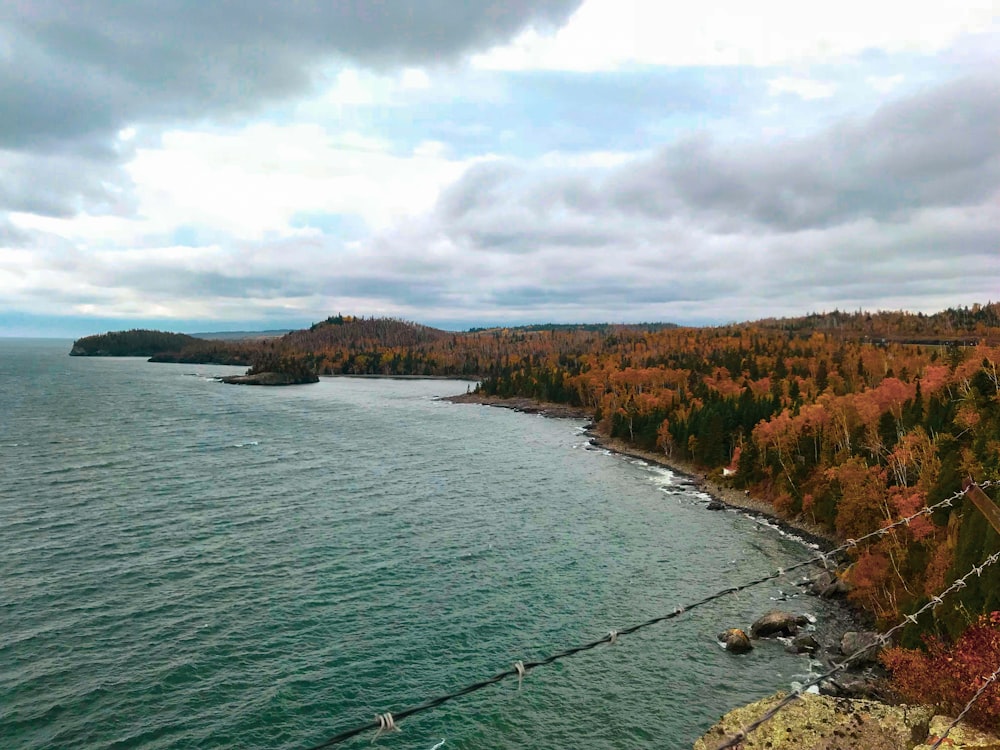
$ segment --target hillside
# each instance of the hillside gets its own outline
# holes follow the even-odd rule
[[[133,329],[125,331],[112,332],[84,337],[75,341],[70,352],[70,356],[138,356],[149,357],[162,352],[178,351],[188,346],[196,345],[199,341],[190,335],[143,329]]]

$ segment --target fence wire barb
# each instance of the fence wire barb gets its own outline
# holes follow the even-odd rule
[[[893,636],[910,622],[915,623],[921,615],[942,605],[944,597],[967,586],[966,580],[974,574],[978,575],[986,568],[1000,561],[1000,551],[987,558],[980,566],[976,566],[963,576],[956,580],[936,597],[932,598],[915,612],[908,615],[898,624],[878,637],[875,641],[854,652],[829,670],[791,692],[759,718],[745,727],[726,741],[716,747],[715,750],[726,750],[734,747],[747,738],[749,734],[775,717],[779,712],[802,696],[810,687],[817,686],[847,668],[848,665],[878,646],[884,646],[890,643]],[[970,707],[981,694],[981,690],[970,703]]]
[[[692,603],[678,607],[668,613],[616,631],[612,631],[601,639],[555,653],[536,661],[519,661],[511,668],[498,673],[489,678],[417,705],[391,713],[378,714],[373,721],[348,729],[318,744],[311,746],[307,750],[322,750],[371,730],[376,730],[378,736],[388,730],[383,727],[385,715],[393,719],[392,730],[400,731],[395,722],[444,704],[454,699],[480,690],[510,677],[517,677],[520,685],[527,671],[594,648],[602,644],[615,644],[620,637],[677,617],[686,612],[722,598],[782,577],[795,570],[818,564],[827,568],[830,560],[868,540],[884,537],[894,529],[922,516],[928,516],[939,509],[951,506],[968,491],[963,489],[946,498],[911,515],[856,539],[849,539],[843,544],[825,553],[820,553],[800,562],[777,570],[752,581],[723,589]],[[829,674],[803,687],[809,687],[844,669],[849,662],[868,650],[867,648],[848,658]],[[760,721],[747,727],[750,732],[765,721]],[[990,487],[992,482],[983,482],[979,487]],[[965,579],[973,570],[960,580],[963,587]],[[887,633],[895,632],[902,624]],[[731,743],[718,748],[732,747]]]

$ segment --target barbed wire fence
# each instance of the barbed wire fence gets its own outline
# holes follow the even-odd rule
[[[847,668],[851,663],[860,659],[876,649],[890,645],[893,636],[911,622],[915,624],[921,615],[942,605],[945,597],[967,586],[967,580],[974,575],[981,576],[984,570],[1000,561],[1000,551],[990,556],[981,564],[972,568],[968,573],[957,579],[948,587],[916,611],[905,616],[901,622],[858,650],[849,655],[826,672],[805,683],[785,696],[781,701],[756,720],[743,728],[737,733],[715,748],[715,750],[729,750],[748,738],[749,734],[771,720],[782,710],[803,696],[810,687],[817,686]]]
[[[323,750],[369,731],[375,731],[373,741],[385,733],[399,730],[398,721],[435,708],[455,699],[478,691],[512,677],[517,677],[519,685],[529,671],[598,647],[605,644],[612,645],[621,637],[669,620],[720,599],[786,576],[790,572],[810,566],[820,565],[827,568],[843,554],[870,540],[879,539],[923,516],[929,516],[938,510],[951,507],[977,485],[973,484],[938,502],[856,539],[848,539],[841,545],[789,566],[781,568],[751,581],[721,589],[698,600],[676,608],[670,612],[622,629],[611,630],[603,638],[559,651],[534,661],[516,661],[513,666],[490,677],[421,703],[393,712],[378,713],[372,721],[349,728],[307,749]],[[800,698],[808,689],[828,680],[874,649],[887,645],[895,634],[911,623],[915,624],[921,615],[940,606],[946,596],[965,587],[971,575],[981,576],[984,570],[1000,561],[999,551],[962,576],[916,611],[904,617],[902,621],[870,643],[832,666],[829,670],[791,692],[770,710],[715,749],[728,750],[745,740],[750,733],[772,719],[783,709]],[[983,683],[984,684],[934,747],[939,747],[940,743],[989,687],[1000,678],[1000,668]],[[994,482],[983,482],[977,486],[988,489]]]
[[[975,704],[983,695],[990,686],[1000,678],[1000,666],[988,677],[984,681],[984,682],[966,704],[957,716],[950,723],[945,730],[935,741],[930,750],[937,750],[945,741],[950,733],[962,720]]]

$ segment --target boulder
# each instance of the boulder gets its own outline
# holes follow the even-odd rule
[[[878,655],[882,648],[880,634],[869,631],[849,631],[844,633],[840,645],[841,654],[848,656],[863,651],[863,653],[851,661],[851,666],[856,668],[876,663]]]
[[[731,628],[718,635],[718,640],[724,644],[727,651],[737,654],[741,654],[746,653],[753,649],[750,639],[743,630],[736,628]]]
[[[808,587],[809,592],[820,597],[830,599],[845,597],[850,590],[850,587],[848,583],[831,571],[822,571],[810,580]]]
[[[812,654],[818,651],[821,647],[818,641],[811,635],[807,633],[797,635],[785,648],[791,653],[800,654],[807,653]]]
[[[802,615],[795,615],[791,613],[779,610],[771,610],[752,624],[750,634],[753,639],[782,636],[790,637],[798,634],[799,627],[808,623],[808,618]]]
[[[824,695],[843,698],[854,698],[877,699],[882,697],[876,683],[870,678],[859,674],[841,673],[835,677],[825,681],[819,685],[819,691]]]
[[[806,694],[777,713],[775,717],[754,731],[737,746],[742,750],[908,750],[926,737],[932,712],[929,708],[910,706],[892,706],[869,700],[853,700],[810,694]],[[779,694],[729,712],[719,722],[694,744],[694,750],[714,750],[723,742],[776,706],[785,695]]]
[[[717,500],[712,500],[707,504],[706,509],[712,511],[720,511],[726,508],[725,504]]]

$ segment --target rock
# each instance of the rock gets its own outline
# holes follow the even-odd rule
[[[1000,739],[997,735],[984,732],[971,728],[963,724],[959,724],[949,732],[941,746],[953,750],[961,749],[968,750],[1000,750]],[[917,745],[913,750],[929,750],[943,734],[952,721],[951,717],[935,716],[930,720],[929,733],[923,744]]]
[[[812,654],[820,649],[820,644],[811,634],[798,634],[786,647],[786,651],[797,654],[801,654],[805,653]]]
[[[706,509],[712,511],[720,511],[726,508],[725,504],[717,500],[712,500],[707,504]]]
[[[799,627],[808,623],[808,618],[802,615],[796,615],[778,610],[771,610],[752,624],[750,634],[753,639],[781,636],[793,636],[797,634]]]
[[[295,375],[278,372],[263,372],[251,375],[233,376],[225,376],[220,379],[222,383],[241,385],[278,386],[303,384],[319,382],[319,378],[314,375]]]
[[[881,695],[872,679],[867,676],[846,673],[842,673],[836,677],[823,682],[819,687],[820,692],[824,695],[843,698],[852,698],[879,699]]]
[[[809,592],[823,598],[831,599],[845,597],[850,590],[849,584],[834,573],[830,571],[822,571],[809,582]]]
[[[753,649],[750,639],[743,630],[735,628],[731,628],[718,635],[718,640],[724,644],[727,651],[737,654],[741,654],[746,653]]]
[[[877,663],[877,657],[882,648],[880,634],[869,631],[849,631],[844,633],[840,645],[841,654],[847,657],[864,650],[865,652],[851,661],[851,666],[856,668]]]
[[[809,694],[805,694],[801,699],[793,702],[738,744],[739,750],[909,750],[926,737],[931,716],[930,708],[910,706],[890,706],[875,701],[854,700]],[[694,744],[694,750],[711,750],[774,707],[785,695],[779,694],[729,712],[719,722]]]

